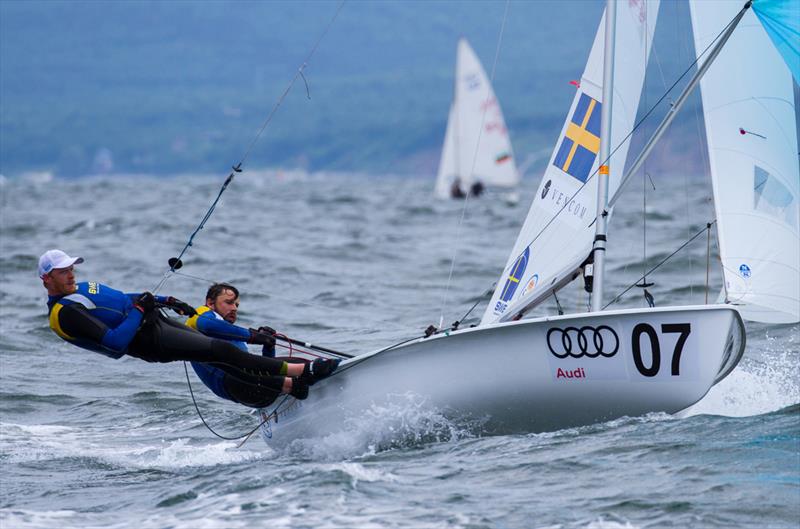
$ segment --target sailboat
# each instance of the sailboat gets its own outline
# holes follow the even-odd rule
[[[441,198],[462,198],[468,194],[479,195],[484,187],[514,188],[520,180],[508,132],[502,112],[489,79],[475,53],[465,38],[458,40],[453,100],[451,104],[434,193]]]
[[[696,49],[699,55],[713,39],[717,44],[703,59],[697,73],[637,158],[623,174],[627,152],[626,137],[633,127],[659,4],[658,0],[617,3],[608,1],[584,74],[525,222],[480,323],[476,327],[449,329],[347,360],[333,376],[317,384],[306,401],[282,402],[263,412],[262,436],[270,444],[284,444],[299,439],[344,435],[375,406],[388,406],[398,399],[412,399],[414,406],[428,406],[455,420],[477,421],[482,434],[508,434],[546,431],[655,412],[678,413],[699,401],[735,368],[745,351],[744,319],[767,322],[800,322],[800,188],[792,76],[770,37],[749,6],[735,2],[691,2]],[[696,85],[701,85],[708,140],[724,286],[722,303],[705,305],[603,310],[603,277],[606,222],[622,188]],[[582,273],[593,289],[590,312],[530,318],[526,314]],[[767,10],[772,0],[756,0]]]

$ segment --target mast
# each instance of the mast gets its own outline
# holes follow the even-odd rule
[[[616,0],[607,0],[605,24],[603,89],[600,148],[599,156],[600,164],[598,177],[596,226],[595,237],[592,251],[594,264],[593,290],[591,300],[591,310],[594,312],[602,310],[607,226],[609,167],[613,90],[613,80],[616,14]]]

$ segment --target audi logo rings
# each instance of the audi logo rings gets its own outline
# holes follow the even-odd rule
[[[602,325],[597,327],[587,326],[580,327],[554,328],[549,329],[546,336],[548,348],[553,355],[562,359],[569,357],[578,358],[584,357],[595,358],[599,356],[610,357],[614,356],[619,348],[619,340],[615,331],[608,326]]]

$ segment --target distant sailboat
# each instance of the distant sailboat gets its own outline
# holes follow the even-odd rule
[[[676,413],[694,404],[735,368],[744,353],[746,336],[743,321],[800,322],[800,169],[798,165],[796,123],[791,73],[750,8],[752,3],[690,1],[696,46],[699,54],[713,38],[715,44],[672,109],[625,173],[626,135],[633,129],[659,4],[659,0],[608,1],[580,85],[525,222],[480,323],[475,328],[453,328],[344,361],[333,377],[319,383],[306,401],[262,411],[262,436],[274,443],[346,433],[353,420],[399,396],[412,395],[450,417],[480,419],[482,433],[494,434],[545,431],[653,412]],[[702,89],[725,286],[723,304],[602,310],[605,222],[619,194],[698,83]],[[593,268],[592,308],[590,312],[529,318],[525,314],[574,279]],[[774,0],[755,0],[754,11],[779,3]],[[790,46],[786,56],[789,64],[798,60],[797,49]],[[605,165],[611,145],[617,148],[613,164]]]
[[[490,82],[480,62],[465,38],[458,41],[453,101],[450,108],[446,133],[434,192],[441,198],[462,198],[467,194],[479,195],[485,187],[498,187],[513,188],[519,183],[519,177],[508,133],[499,103],[496,98]]]

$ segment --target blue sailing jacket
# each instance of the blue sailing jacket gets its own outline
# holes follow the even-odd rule
[[[117,359],[125,354],[142,321],[143,314],[135,308],[133,302],[142,294],[138,293],[125,293],[96,282],[81,282],[76,284],[76,291],[67,295],[49,296],[48,300],[49,320],[50,328],[61,338],[79,347]],[[165,296],[156,296],[156,300],[163,303],[167,300]]]
[[[197,314],[187,320],[186,324],[190,327],[195,329],[208,336],[229,341],[244,351],[248,352],[246,341],[250,335],[249,330],[229,323],[207,306],[197,307]],[[191,362],[193,369],[204,384],[215,394],[221,398],[234,401],[224,387],[224,380],[225,372],[218,368],[208,364],[197,362]]]

